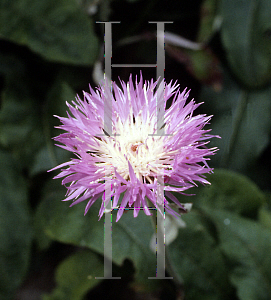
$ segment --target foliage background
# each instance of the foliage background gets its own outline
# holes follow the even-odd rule
[[[0,183],[0,299],[31,300],[106,299],[158,299],[219,300],[223,299],[258,300],[271,299],[271,170],[270,147],[271,108],[271,2],[267,0],[248,1],[236,0],[195,0],[191,1],[129,0],[0,0],[0,160],[1,164]],[[192,89],[190,95],[200,102],[206,102],[197,111],[214,115],[211,127],[223,139],[211,141],[211,145],[218,146],[220,150],[210,163],[216,172],[209,176],[212,186],[193,188],[194,197],[179,196],[181,202],[194,202],[192,212],[182,217],[188,226],[178,229],[178,237],[166,248],[175,276],[183,285],[170,280],[148,280],[148,276],[155,276],[156,260],[149,246],[153,230],[150,220],[143,213],[135,220],[128,212],[113,227],[113,272],[115,276],[122,276],[122,280],[99,281],[93,278],[103,275],[103,223],[97,221],[98,204],[84,217],[84,204],[70,208],[62,201],[66,192],[59,180],[52,180],[53,174],[45,171],[69,159],[72,155],[54,146],[51,138],[60,132],[53,128],[59,123],[52,115],[66,115],[65,101],[72,101],[76,94],[88,89],[88,84],[95,86],[103,67],[103,25],[94,21],[122,21],[113,26],[113,63],[156,63],[156,27],[147,21],[175,21],[165,26],[167,31],[198,43],[199,49],[195,50],[166,43],[166,81],[178,80],[181,89],[187,87]],[[130,73],[139,74],[138,69],[114,68],[113,78],[127,80]],[[144,79],[155,77],[155,69],[143,69]]]

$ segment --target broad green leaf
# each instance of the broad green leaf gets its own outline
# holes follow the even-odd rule
[[[43,296],[43,300],[79,300],[84,299],[84,297],[89,290],[95,286],[100,283],[100,280],[95,279],[95,277],[102,277],[104,268],[103,263],[100,257],[96,254],[88,250],[82,250],[72,255],[66,259],[58,266],[55,277],[57,286],[51,294]]]
[[[0,6],[0,31],[1,37],[16,43],[27,46],[33,51],[41,55],[47,60],[69,64],[86,65],[91,65],[96,59],[98,47],[98,41],[93,30],[92,22],[84,12],[80,8],[75,0],[60,0],[56,1],[52,0],[41,1],[29,0],[16,0],[12,1],[6,0],[2,0]]]
[[[102,199],[98,199],[90,209],[86,216],[84,216],[84,211],[86,203],[81,203],[70,208],[71,202],[61,202],[65,195],[65,189],[58,180],[50,180],[43,191],[43,199],[37,210],[37,215],[42,228],[51,239],[61,242],[89,248],[94,251],[103,255],[104,251],[104,225],[103,218],[98,222],[98,214]],[[133,263],[136,269],[136,279],[139,283],[144,285],[149,288],[157,287],[157,280],[148,280],[148,277],[154,277],[156,270],[156,261],[155,256],[150,249],[150,242],[153,231],[151,220],[142,211],[137,218],[133,218],[133,212],[131,211],[122,216],[118,223],[115,222],[115,212],[113,215],[112,232],[113,244],[113,262],[120,266],[126,258],[130,259]]]
[[[249,92],[241,89],[225,71],[224,73],[224,84],[223,89],[219,92],[207,87],[202,89],[201,100],[205,102],[204,106],[209,109],[209,113],[214,115],[211,122],[212,133],[220,135],[222,139],[213,139],[210,144],[211,146],[215,145],[220,149],[212,159],[213,164],[244,172],[254,164],[267,146],[270,140],[271,122],[271,87],[261,90],[253,92]]]
[[[33,162],[34,155],[43,145],[43,141],[42,121],[40,117],[41,114],[39,106],[39,99],[35,98],[31,89],[29,81],[19,76],[15,78],[7,78],[6,86],[2,93],[2,103],[0,113],[0,144],[5,148],[10,149],[24,167],[29,168]]]
[[[67,117],[67,111],[69,110],[65,102],[71,103],[76,100],[76,93],[67,82],[60,80],[62,79],[57,79],[51,88],[48,92],[46,102],[47,109],[46,114],[47,119],[46,120],[46,125],[49,126],[49,129],[51,136],[55,136],[64,132],[63,130],[53,128],[56,126],[58,126],[62,123],[55,116]]]
[[[55,129],[54,126],[59,126],[60,122],[58,118],[54,117],[54,115],[62,116],[63,117],[67,117],[67,112],[66,100],[70,103],[75,100],[75,93],[67,83],[57,80],[53,85],[49,91],[47,96],[45,108],[46,110],[43,115],[43,131],[45,134],[46,145],[43,146],[35,156],[33,166],[31,166],[30,175],[32,176],[41,172],[47,171],[52,168],[59,164],[64,162],[72,157],[72,153],[55,146],[52,137],[56,136],[64,132],[58,129]]]
[[[249,1],[237,0],[222,0],[220,3],[220,12],[222,19],[222,25],[221,32],[222,42],[231,68],[239,80],[245,85],[250,88],[261,87],[270,82],[271,76],[271,40],[270,36],[271,26],[271,2],[268,0]]]
[[[60,148],[54,146],[53,141],[49,140],[51,141],[47,141],[47,145],[43,147],[35,154],[34,159],[33,166],[31,166],[30,171],[30,176],[34,176],[42,172],[45,172],[62,163],[68,159],[73,156],[71,153]]]
[[[267,206],[263,206],[259,211],[258,217],[259,219],[260,224],[267,228],[267,229],[271,230],[271,213],[270,208],[269,210]]]
[[[27,184],[22,175],[17,163],[10,154],[0,151],[1,170],[0,175],[0,242],[0,267],[0,299],[13,299],[13,294],[22,282],[27,271],[31,247],[32,233],[32,229],[30,224],[31,218],[29,208],[27,202]]]
[[[270,231],[266,229],[258,223],[241,217],[233,213],[221,210],[213,210],[206,210],[209,216],[215,224],[218,232],[218,236],[221,244],[221,248],[231,263],[231,272],[230,279],[233,285],[237,288],[237,292],[240,300],[267,300],[271,298],[271,235]]]
[[[169,246],[168,251],[169,258],[172,266],[177,275],[183,278],[185,291],[185,299],[200,300],[214,300],[231,299],[230,296],[232,288],[228,280],[228,271],[222,254],[215,240],[210,234],[203,218],[193,209],[191,212],[183,216],[184,221],[188,224],[186,227],[179,230],[178,238]]]
[[[239,173],[224,169],[215,169],[213,174],[207,174],[207,180],[212,184],[210,185],[196,187],[189,190],[189,194],[195,194],[195,196],[190,196],[187,200],[187,196],[178,196],[181,202],[189,201],[193,203],[193,207],[199,208],[210,207],[208,208],[226,209],[245,216],[256,217],[258,213],[259,208],[265,203],[266,199],[265,194],[260,190],[256,184],[247,177]]]

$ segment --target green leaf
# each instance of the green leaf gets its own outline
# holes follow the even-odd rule
[[[79,300],[84,299],[84,297],[88,291],[99,283],[100,283],[100,280],[96,280],[95,277],[103,277],[103,268],[104,270],[103,262],[100,257],[96,254],[88,250],[84,250],[76,253],[72,255],[66,259],[58,266],[55,277],[57,286],[51,294],[43,296],[43,300]]]
[[[267,300],[271,298],[271,235],[270,231],[266,229],[258,223],[241,217],[235,214],[220,210],[210,210],[206,210],[209,216],[215,224],[218,231],[218,235],[221,243],[221,248],[229,260],[232,268],[230,279],[233,285],[237,288],[237,292],[240,300]]]
[[[65,102],[69,102],[71,105],[71,102],[76,100],[76,93],[67,82],[61,80],[57,78],[57,79],[52,86],[48,92],[46,102],[46,109],[47,107],[46,113],[47,115],[46,124],[49,128],[51,136],[55,136],[65,131],[58,129],[54,129],[55,126],[58,126],[62,123],[55,116],[67,117],[68,108]]]
[[[259,211],[258,217],[261,224],[262,225],[268,229],[271,230],[271,213],[270,208],[269,210],[267,206],[263,206]]]
[[[222,18],[222,24],[221,33],[222,41],[231,68],[239,80],[245,85],[250,88],[261,87],[270,82],[271,76],[271,40],[270,36],[271,24],[271,2],[267,0],[249,1],[237,0],[221,0],[220,11]]]
[[[169,244],[168,252],[172,267],[179,276],[183,278],[185,291],[185,298],[195,300],[199,299],[203,300],[215,300],[230,299],[230,293],[232,292],[232,288],[228,280],[228,271],[222,254],[216,242],[208,230],[204,219],[194,210],[182,217],[187,224],[186,228],[180,229],[178,238],[170,245]]]
[[[43,117],[43,131],[45,134],[46,145],[43,146],[37,153],[34,158],[34,162],[30,170],[30,175],[33,176],[41,172],[47,171],[51,169],[57,165],[69,160],[72,155],[73,154],[60,148],[55,146],[52,137],[56,136],[64,132],[59,129],[55,129],[54,126],[59,126],[61,121],[53,115],[57,115],[63,117],[67,117],[67,112],[66,100],[70,103],[75,100],[75,93],[67,83],[57,79],[49,90],[46,101],[45,110]]]
[[[200,23],[198,35],[197,40],[199,42],[207,42],[211,37],[213,33],[214,29],[214,21],[216,16],[218,0],[204,0],[201,5]]]
[[[210,144],[211,146],[215,145],[220,149],[212,159],[212,163],[221,167],[226,167],[235,170],[245,172],[255,163],[257,159],[263,152],[269,143],[270,139],[271,123],[271,87],[261,90],[253,92],[249,92],[241,89],[225,71],[224,74],[224,84],[223,89],[219,92],[207,87],[202,88],[201,100],[205,102],[204,106],[209,107],[209,113],[214,115],[211,122],[212,133],[220,135],[222,139],[213,139]]]
[[[2,93],[2,104],[0,114],[0,143],[4,147],[10,149],[24,167],[28,168],[33,162],[34,153],[38,151],[43,144],[43,138],[42,123],[40,117],[39,99],[34,96],[29,83],[28,79],[23,80],[20,76],[9,78],[7,80],[6,86]]]
[[[60,148],[54,146],[53,142],[52,141],[48,141],[47,145],[41,148],[34,156],[33,166],[30,167],[30,176],[34,176],[42,172],[46,172],[56,166],[62,163],[68,159],[73,156],[71,153]]]
[[[11,155],[4,152],[0,151],[1,170],[0,175],[0,203],[1,207],[0,214],[0,266],[1,264],[0,273],[0,299],[13,299],[13,294],[22,282],[27,271],[31,247],[32,235],[32,229],[30,224],[31,218],[29,208],[27,202],[27,192],[26,183],[18,167],[17,163],[13,159]]]
[[[98,44],[98,40],[94,33],[92,23],[88,16],[82,11],[76,1],[72,0],[61,0],[57,1],[51,0],[42,1],[28,0],[16,0],[12,1],[6,0],[2,0],[0,6],[0,31],[1,37],[19,44],[27,46],[33,51],[39,54],[49,61],[58,62],[69,64],[88,65],[93,64],[97,56]]]
[[[213,174],[208,174],[207,179],[212,185],[201,186],[190,189],[188,193],[195,194],[195,196],[190,196],[188,200],[193,203],[193,207],[200,208],[204,208],[206,207],[220,209],[226,209],[245,216],[256,217],[259,209],[266,201],[265,194],[260,190],[256,184],[247,177],[241,174],[225,169],[215,169]],[[178,196],[181,202],[187,201],[187,197],[183,196]]]
[[[189,72],[191,72],[194,78],[195,78],[201,82],[210,85],[210,84],[214,87],[221,85],[222,71],[221,66],[217,58],[210,48],[206,48],[196,51],[186,51],[189,59],[188,68]]]
[[[52,239],[61,242],[89,248],[94,251],[103,255],[104,251],[104,225],[103,218],[98,222],[98,214],[102,199],[98,199],[88,212],[84,217],[84,211],[86,203],[81,203],[70,208],[70,203],[59,201],[64,199],[65,189],[58,180],[50,180],[43,190],[43,199],[40,204],[37,211],[38,216],[41,226],[47,235]],[[122,216],[119,222],[115,223],[115,211],[113,214],[112,232],[113,262],[120,266],[126,258],[130,259],[134,264],[136,271],[135,278],[138,283],[143,285],[147,288],[157,288],[157,280],[148,280],[148,277],[154,277],[156,270],[156,261],[155,256],[150,249],[150,242],[153,230],[150,218],[141,212],[137,218],[133,218],[133,212],[131,211]]]

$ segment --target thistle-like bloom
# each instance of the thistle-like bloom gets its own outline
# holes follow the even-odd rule
[[[164,202],[166,211],[176,216],[176,212],[171,208],[168,200],[174,201],[182,210],[182,206],[171,191],[181,193],[199,182],[203,184],[209,184],[203,174],[212,172],[206,161],[209,160],[208,156],[213,155],[217,149],[206,147],[208,140],[215,136],[207,134],[210,130],[202,129],[210,120],[212,116],[200,115],[192,116],[194,111],[200,104],[196,104],[193,100],[186,104],[189,93],[185,90],[180,93],[177,83],[165,84],[164,93],[158,93],[159,89],[155,90],[157,83],[152,81],[143,83],[143,77],[134,86],[131,75],[128,83],[121,82],[121,89],[116,83],[112,84],[114,93],[106,82],[94,91],[90,86],[90,93],[84,92],[84,101],[77,97],[73,105],[66,103],[73,116],[68,113],[67,118],[57,116],[63,125],[57,127],[67,132],[53,138],[62,145],[57,145],[73,153],[77,157],[52,169],[67,167],[60,172],[55,178],[65,177],[62,182],[63,185],[69,184],[65,201],[73,200],[72,206],[88,199],[85,211],[85,215],[93,203],[101,197],[101,207],[99,213],[100,219],[103,214],[107,205],[111,199],[110,194],[113,198],[113,207],[119,207],[116,222],[120,219],[125,208],[134,208],[134,218],[138,215],[140,209],[144,210],[146,215],[151,215],[148,205],[147,198],[157,209],[158,185],[163,183],[164,193]],[[163,134],[157,134],[157,108],[158,103],[164,111]],[[104,126],[109,121],[112,131],[109,135]],[[172,104],[169,109],[165,109],[166,103],[172,97]],[[124,194],[120,202],[120,194]]]

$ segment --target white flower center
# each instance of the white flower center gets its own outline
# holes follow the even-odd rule
[[[164,136],[150,136],[154,132],[155,124],[155,118],[148,118],[148,122],[143,123],[140,114],[139,114],[136,119],[132,117],[128,118],[124,124],[121,121],[118,117],[113,127],[113,132],[114,136],[105,136],[101,139],[99,141],[100,148],[98,154],[100,158],[99,167],[102,167],[101,171],[105,172],[105,176],[112,176],[113,172],[112,167],[115,167],[118,173],[125,179],[129,179],[128,159],[138,179],[142,182],[153,182],[153,178],[163,174],[165,169],[168,170],[172,169],[171,164],[176,151],[165,151],[164,146],[165,138],[169,138]]]

